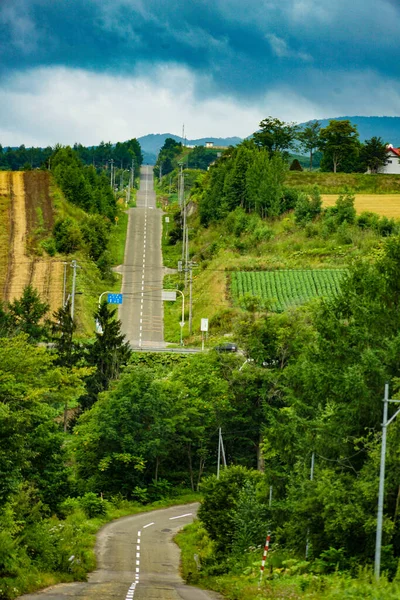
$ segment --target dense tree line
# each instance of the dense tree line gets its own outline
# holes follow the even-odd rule
[[[133,160],[136,170],[142,164],[143,158],[140,145],[136,138],[124,142],[118,142],[115,144],[102,142],[97,146],[86,146],[76,143],[72,149],[84,165],[91,165],[99,170],[108,168],[112,159],[117,167],[123,169],[130,168]],[[26,148],[24,144],[16,148],[7,147],[3,148],[0,144],[0,169],[7,170],[25,170],[39,168],[51,168],[51,160],[54,150],[50,147],[42,148],[36,147]]]
[[[267,150],[270,156],[277,153],[288,159],[290,151],[299,151],[308,152],[310,159],[310,171],[313,167],[313,158],[316,152],[322,152],[320,167],[321,171],[346,172],[364,172],[368,170],[373,173],[377,173],[388,161],[386,145],[380,137],[373,137],[363,143],[360,142],[357,127],[352,125],[349,120],[331,120],[326,128],[321,128],[319,121],[311,121],[301,128],[295,123],[286,123],[275,118],[269,117],[260,122],[260,130],[253,135],[253,139],[258,146]]]
[[[183,147],[181,142],[178,142],[172,138],[166,138],[165,142],[159,152],[154,170],[155,175],[159,177],[171,173],[177,166],[176,162],[176,158],[182,153]]]
[[[204,184],[204,191],[199,200],[199,211],[202,224],[206,225],[213,220],[219,220],[225,217],[232,211],[239,207],[249,212],[255,212],[263,217],[275,217],[294,207],[294,195],[284,184],[288,165],[280,153],[271,154],[266,148],[259,148],[254,141],[246,141],[236,147],[225,151],[223,155],[210,170]]]

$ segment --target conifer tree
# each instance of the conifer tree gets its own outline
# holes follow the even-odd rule
[[[131,353],[129,345],[125,340],[125,336],[121,332],[121,321],[115,318],[117,309],[109,309],[106,301],[104,301],[95,312],[94,316],[99,326],[99,332],[96,332],[96,339],[94,343],[87,347],[87,364],[96,368],[95,373],[88,378],[87,387],[88,393],[82,400],[82,405],[84,409],[91,407],[97,399],[99,393],[108,389],[111,381],[118,378],[122,368],[128,363]]]

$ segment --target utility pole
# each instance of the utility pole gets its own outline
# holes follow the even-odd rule
[[[384,393],[384,404],[382,428],[382,440],[381,449],[380,472],[379,484],[378,501],[377,523],[376,534],[375,559],[374,575],[378,581],[380,577],[381,555],[383,524],[384,487],[385,481],[385,464],[386,456],[387,434],[387,428],[394,420],[400,412],[400,407],[388,420],[388,404],[391,403],[399,404],[400,400],[395,400],[389,399],[389,384],[386,382]]]
[[[313,481],[314,473],[315,458],[315,454],[313,451],[312,455],[311,460],[310,481]],[[309,530],[308,528],[307,533],[305,557],[307,561],[309,550]]]
[[[67,262],[63,262],[64,267],[63,282],[63,308],[65,307],[66,301],[66,288],[67,270]]]
[[[219,479],[221,462],[221,455],[222,453],[222,458],[225,469],[226,467],[226,460],[224,447],[223,442],[221,426],[218,431],[218,449],[217,470],[217,479]]]
[[[183,233],[182,258],[182,262],[185,262],[185,267],[187,267],[186,260],[186,210],[184,194],[184,181],[183,168],[183,164],[181,164],[180,174],[179,197],[179,203],[181,207],[181,216],[183,223],[182,227]],[[186,286],[186,270],[185,272],[185,288]]]
[[[189,335],[193,334],[192,333],[192,292],[193,274],[192,272],[193,264],[191,261],[189,264]]]
[[[72,260],[71,265],[73,272],[72,288],[71,295],[71,316],[72,322],[74,319],[75,302],[76,286],[76,272],[78,267],[77,262],[76,260]]]
[[[189,268],[189,243],[188,228],[186,224],[184,235],[185,237],[185,242],[184,246],[185,252],[184,262],[185,266],[185,279],[184,281],[185,285],[185,289],[187,289],[188,276]]]
[[[111,166],[111,178],[110,182],[111,188],[113,191],[114,193],[114,160],[112,159],[110,160]]]

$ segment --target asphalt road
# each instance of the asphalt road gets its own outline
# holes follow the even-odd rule
[[[198,504],[190,504],[119,519],[105,526],[98,535],[97,547],[98,569],[89,576],[88,582],[58,585],[36,594],[29,594],[19,598],[26,600],[67,600],[73,598],[84,600],[214,600],[219,596],[211,592],[207,592],[185,585],[179,575],[179,548],[171,541],[176,532],[186,524],[192,521],[197,510]]]
[[[133,348],[165,348],[163,330],[163,307],[161,297],[163,282],[163,269],[161,245],[162,227],[162,211],[156,208],[156,197],[153,185],[153,167],[145,166],[140,169],[140,188],[137,194],[137,207],[129,210],[128,232],[125,251],[124,264],[121,270],[123,277],[122,290],[124,297],[119,313],[119,317],[122,323],[122,331]]]

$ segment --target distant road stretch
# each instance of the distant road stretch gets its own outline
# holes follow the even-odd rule
[[[145,166],[140,169],[140,188],[137,194],[137,207],[129,210],[129,219],[124,261],[122,272],[123,277],[122,290],[124,297],[123,303],[120,308],[119,317],[122,323],[122,330],[131,346],[136,348],[151,349],[164,348],[163,319],[163,308],[161,294],[163,283],[163,269],[161,243],[162,227],[162,211],[156,208],[156,197],[153,181],[153,167]]]

